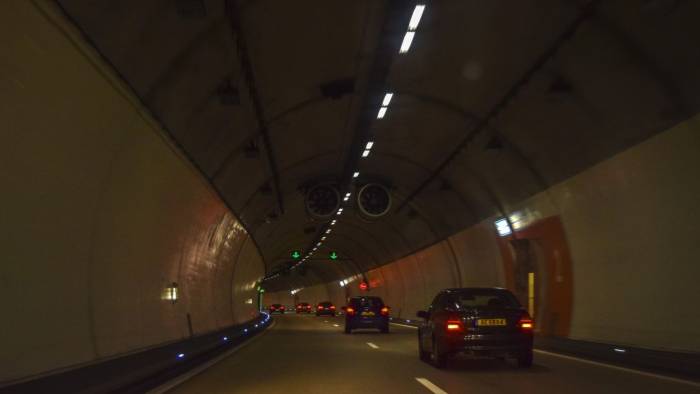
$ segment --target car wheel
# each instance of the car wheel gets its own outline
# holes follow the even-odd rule
[[[418,347],[419,359],[422,361],[426,362],[430,360],[430,353],[427,352],[423,350],[420,332],[418,335]]]
[[[517,361],[519,367],[524,368],[528,368],[532,366],[533,362],[533,354],[532,350],[528,350],[518,356]]]
[[[351,328],[349,325],[346,325],[344,330],[345,334],[350,334],[352,329]]]
[[[433,337],[432,344],[432,351],[430,357],[433,365],[437,368],[441,369],[446,367],[447,363],[447,356],[441,352],[438,341]]]

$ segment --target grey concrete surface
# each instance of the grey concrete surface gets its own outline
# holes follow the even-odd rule
[[[262,337],[221,362],[174,389],[170,393],[333,393],[337,394],[370,392],[375,393],[430,393],[428,389],[418,382],[416,378],[423,378],[447,393],[645,393],[699,393],[700,387],[563,358],[539,353],[535,357],[535,365],[529,370],[518,369],[513,363],[486,359],[453,360],[446,370],[438,370],[417,358],[415,329],[392,325],[390,334],[386,335],[370,330],[345,335],[342,331],[342,317],[333,318],[290,314],[276,317],[276,325]]]

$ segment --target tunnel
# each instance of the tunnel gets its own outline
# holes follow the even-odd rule
[[[3,0],[0,4],[0,292],[0,393],[359,393],[696,393],[700,388],[700,208],[700,2],[676,0],[547,0],[525,1],[415,0],[298,1],[242,0]],[[525,370],[506,357],[485,357],[477,351],[450,360],[443,369],[422,360],[422,339],[440,295],[467,289],[485,289],[512,294],[518,310],[531,320],[533,365]],[[387,334],[365,329],[343,333],[351,319],[352,301],[380,298],[387,309]],[[333,314],[317,316],[325,301],[333,304]],[[307,315],[296,306],[308,302]]]

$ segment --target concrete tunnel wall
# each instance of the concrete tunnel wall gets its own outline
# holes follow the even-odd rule
[[[540,303],[547,302],[550,309],[559,308],[560,317],[569,314],[568,321],[553,322],[549,316],[536,316],[540,327],[555,326],[549,334],[577,339],[663,350],[698,352],[700,348],[700,314],[694,306],[700,304],[700,292],[698,287],[700,246],[697,227],[700,222],[700,179],[696,175],[700,162],[700,115],[685,122],[590,168],[515,206],[505,207],[508,214],[517,213],[522,219],[515,237],[534,240],[541,245],[538,257],[551,269],[552,279]],[[380,295],[393,308],[392,315],[413,320],[416,310],[425,309],[439,289],[462,286],[501,286],[513,288],[513,250],[507,244],[508,237],[499,237],[495,229],[493,217],[458,233],[435,245],[365,274],[373,288],[368,294]],[[319,298],[328,298],[343,306],[346,291],[334,282],[315,287],[326,288]],[[352,295],[360,294],[356,281],[348,286]],[[303,298],[306,291],[319,295],[320,289],[304,289],[299,294]]]
[[[255,244],[205,180],[172,143],[135,98],[49,2],[7,1],[0,2],[0,34],[3,52],[0,58],[0,185],[0,221],[2,260],[0,264],[0,309],[3,315],[0,331],[0,384],[90,363],[247,321],[257,314],[255,282],[264,276],[264,266]],[[180,298],[174,303],[164,297],[167,285],[176,281]]]

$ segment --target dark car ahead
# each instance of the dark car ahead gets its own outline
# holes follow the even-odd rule
[[[311,313],[312,307],[309,303],[303,302],[296,305],[296,313]]]
[[[286,313],[285,312],[286,307],[284,305],[278,304],[272,304],[269,306],[269,310],[271,314],[276,312],[282,314]]]
[[[317,306],[316,312],[316,316],[324,315],[328,315],[335,316],[336,314],[336,307],[329,301],[323,301],[325,302],[320,302]]]
[[[442,290],[435,298],[427,311],[418,311],[417,316],[425,319],[418,331],[418,343],[420,360],[430,361],[439,368],[444,367],[449,357],[460,354],[493,357],[512,357],[517,359],[519,367],[528,367],[532,365],[533,330],[534,324],[530,316],[510,291],[499,288],[458,288]]]
[[[364,328],[374,328],[378,329],[383,333],[389,333],[389,307],[385,305],[381,298],[372,296],[367,296],[363,297],[354,297],[350,299],[345,309],[346,314],[345,323],[345,333],[350,334],[353,329]]]

